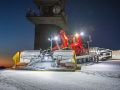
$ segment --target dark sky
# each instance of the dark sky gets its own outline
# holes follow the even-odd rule
[[[78,32],[83,28],[89,31],[92,31],[91,34],[93,42],[92,41],[92,46],[96,46],[108,48],[113,49],[120,49],[120,4],[120,0],[68,0],[68,2],[66,8],[68,19],[69,31],[70,29],[73,33]],[[12,53],[17,50],[32,49],[33,49],[34,33],[34,25],[26,19],[25,15],[27,10],[27,8],[32,7],[30,8],[36,9],[35,4],[34,6],[33,0],[0,0],[0,53]]]

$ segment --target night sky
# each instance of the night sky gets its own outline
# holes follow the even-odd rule
[[[92,46],[96,46],[113,49],[120,49],[120,0],[68,0],[67,7],[66,5],[66,10],[68,18],[68,23],[69,29],[72,33],[79,32],[80,32],[81,29],[84,30],[91,32],[92,40],[93,41],[91,44]],[[13,53],[18,50],[31,49],[33,49],[34,45],[34,25],[25,18],[27,17],[25,17],[27,9],[30,7],[36,10],[37,9],[34,3],[33,4],[33,0],[0,0],[0,54],[9,54]]]

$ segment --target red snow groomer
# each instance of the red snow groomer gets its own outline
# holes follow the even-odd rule
[[[77,33],[74,35],[69,35],[67,36],[64,30],[60,30],[60,31],[59,35],[58,35],[61,40],[60,39],[61,43],[60,46],[56,40],[56,44],[52,49],[53,51],[61,49],[65,50],[63,49],[70,49],[75,51],[76,55],[79,55],[77,56],[85,54],[88,52],[88,49],[85,49],[83,46],[83,44],[82,39],[79,33],[78,35]]]

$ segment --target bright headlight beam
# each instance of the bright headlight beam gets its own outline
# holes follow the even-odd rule
[[[79,37],[79,34],[77,33],[76,32],[75,37]]]
[[[54,39],[56,42],[58,40],[58,36],[55,36]]]
[[[84,32],[81,32],[80,35],[83,36],[84,36]]]

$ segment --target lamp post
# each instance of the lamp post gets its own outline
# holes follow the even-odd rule
[[[88,53],[89,55],[90,47],[90,42],[92,42],[91,37],[91,35],[89,35],[89,40],[87,41],[88,47]]]
[[[87,43],[88,53],[89,55],[90,46],[90,42],[92,42],[91,37],[91,35],[88,35],[88,39],[90,40],[87,40]],[[80,35],[83,36],[86,34],[83,32],[81,32]]]
[[[51,43],[50,49],[51,49],[52,52],[52,45],[53,39],[52,38],[48,38],[48,39]]]
[[[58,44],[58,38],[59,40],[58,36],[55,36],[54,39],[56,43],[59,50],[60,50],[60,48]]]
[[[90,44],[89,43],[91,42],[87,41],[88,50],[88,54],[89,56]]]
[[[58,36],[56,36],[54,37],[48,38],[48,39],[51,43],[51,44],[50,48],[52,52],[53,43],[53,39],[55,41],[58,48],[59,50],[60,48],[58,44],[58,38],[59,40]]]

